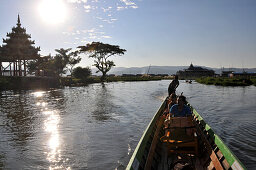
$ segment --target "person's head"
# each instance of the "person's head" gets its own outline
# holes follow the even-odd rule
[[[177,80],[178,80],[178,75],[175,75],[174,79]]]
[[[186,97],[182,95],[178,97],[177,101],[178,105],[182,105],[182,107],[185,103],[186,105]]]

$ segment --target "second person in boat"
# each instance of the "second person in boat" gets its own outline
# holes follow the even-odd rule
[[[169,97],[172,93],[176,93],[176,89],[179,85],[178,77],[176,74],[174,78],[172,81],[169,85],[168,90],[168,95]]]
[[[192,114],[189,106],[186,105],[187,101],[186,103],[186,97],[182,95],[178,97],[177,102],[179,104],[174,104],[170,109],[170,115],[174,117],[180,117],[191,116]]]

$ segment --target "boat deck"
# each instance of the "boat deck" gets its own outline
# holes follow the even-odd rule
[[[186,148],[177,146],[172,149],[170,149],[170,147],[168,143],[159,141],[158,139],[158,142],[154,143],[154,138],[158,138],[166,136],[166,131],[169,131],[165,129],[163,123],[160,128],[156,126],[155,133],[156,134],[158,129],[159,131],[158,137],[155,135],[152,139],[152,141],[149,151],[150,149],[152,153],[152,146],[156,145],[155,150],[153,156],[150,161],[150,154],[149,152],[149,156],[146,161],[144,169],[154,169],[169,170],[190,169],[204,170],[205,169],[213,169],[214,165],[211,162],[211,160],[207,153],[203,153],[202,151],[206,149],[200,148],[200,154],[196,155],[197,154],[193,153],[193,148],[189,146],[189,147]],[[176,137],[179,136],[176,132]],[[160,121],[159,126],[161,123]]]

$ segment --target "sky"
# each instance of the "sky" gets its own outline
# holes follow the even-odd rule
[[[18,13],[20,16],[22,27],[26,28],[27,33],[31,35],[31,40],[35,40],[35,46],[40,46],[41,50],[40,55],[55,54],[55,49],[64,48],[72,48],[74,51],[79,46],[85,45],[94,41],[98,41],[114,45],[118,45],[122,48],[128,50],[123,56],[114,56],[111,58],[115,63],[117,67],[139,67],[152,65],[163,66],[188,66],[191,62],[195,65],[219,68],[221,67],[256,68],[256,0],[0,0],[0,38],[6,38],[7,32],[11,32],[12,27],[16,26]],[[89,59],[85,53],[79,65],[84,67],[88,66],[91,67],[93,63],[93,59]],[[0,45],[4,44],[1,39]]]

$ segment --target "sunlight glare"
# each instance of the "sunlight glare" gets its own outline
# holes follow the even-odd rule
[[[38,92],[31,93],[37,98],[42,97],[45,92],[41,91],[36,91]]]
[[[49,152],[47,154],[47,158],[52,165],[51,166],[49,169],[64,169],[53,163],[57,163],[61,161],[61,155],[60,144],[58,128],[59,120],[60,119],[57,111],[46,111],[42,113],[47,116],[44,122],[45,127],[45,131],[49,133],[50,137],[48,143],[49,148]]]
[[[66,18],[67,14],[67,9],[65,3],[62,1],[64,0],[42,0],[38,7],[38,10],[40,15],[43,20],[44,21],[49,24],[58,24],[64,22]]]

